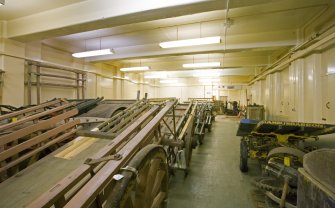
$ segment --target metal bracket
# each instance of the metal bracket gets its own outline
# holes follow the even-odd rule
[[[138,174],[138,170],[135,168],[130,166],[126,166],[126,167],[121,168],[121,170],[129,171],[133,173],[137,176]]]
[[[98,163],[107,161],[112,160],[118,160],[122,159],[122,155],[118,154],[113,154],[115,155],[112,155],[104,157],[97,159],[88,158],[84,163],[85,164],[90,165],[94,165]]]

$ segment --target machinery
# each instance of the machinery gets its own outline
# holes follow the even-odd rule
[[[296,201],[296,195],[298,176],[298,168],[302,167],[303,156],[307,153],[315,150],[315,147],[307,145],[305,141],[309,139],[318,140],[318,136],[335,132],[335,126],[326,124],[294,122],[272,121],[265,120],[261,121],[242,119],[237,132],[237,136],[241,136],[240,151],[240,170],[244,172],[248,171],[248,158],[257,159],[265,165],[265,172],[271,177],[260,178],[256,180],[256,185],[261,188],[267,190],[266,195],[274,201],[280,204],[280,207],[295,207]]]
[[[255,105],[248,105],[246,109],[246,117],[247,119],[258,120],[264,120],[264,107],[263,105],[259,105],[253,104]]]
[[[18,118],[18,122],[14,123],[9,120],[14,118],[6,114],[3,120],[8,122],[0,127],[2,130],[21,124],[28,120],[34,122],[53,133],[50,137],[45,138],[46,132],[40,132],[35,127],[30,130],[39,139],[33,139],[27,146],[25,142],[20,143],[21,156],[11,149],[0,152],[2,157],[1,170],[17,157],[23,157],[22,161],[34,156],[45,145],[53,144],[71,136],[73,140],[56,149],[24,170],[19,170],[8,176],[0,185],[0,207],[131,207],[165,207],[166,203],[170,170],[180,169],[185,171],[185,176],[190,168],[194,130],[194,117],[198,104],[193,102],[186,105],[180,104],[174,98],[155,100],[144,99],[135,101],[126,108],[88,128],[79,127],[80,120],[73,116],[79,112],[74,103],[60,100],[56,102],[64,102],[65,106],[40,114],[33,112],[39,109],[43,110],[46,104],[37,106],[32,109],[32,118],[26,119]],[[52,116],[56,116],[59,121],[55,126],[51,125]],[[65,112],[68,117],[62,114],[55,114],[55,112]],[[11,141],[15,141],[18,137],[11,136]],[[25,116],[27,112],[19,112]],[[55,127],[55,131],[49,127]],[[24,131],[19,129],[20,134]],[[3,132],[4,136],[8,134]],[[48,104],[49,108],[53,107]]]
[[[297,207],[302,208],[334,207],[335,207],[335,177],[334,173],[335,169],[335,149],[320,149],[309,153],[304,156],[303,161],[303,167],[298,169],[298,188]]]
[[[236,101],[231,101],[227,102],[227,100],[224,107],[224,114],[230,116],[238,116],[240,111],[240,107],[238,102]]]

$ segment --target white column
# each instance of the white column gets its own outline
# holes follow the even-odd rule
[[[0,22],[0,67],[5,72],[3,78],[2,100],[2,104],[12,105],[17,107],[22,106],[26,103],[24,103],[25,97],[24,92],[24,76],[25,62],[23,58],[25,55],[25,44],[15,41],[10,40],[5,38],[6,36],[6,22]]]

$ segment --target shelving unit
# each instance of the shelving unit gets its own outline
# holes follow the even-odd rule
[[[44,87],[52,87],[71,88],[76,90],[76,99],[85,99],[85,92],[87,72],[65,66],[39,61],[26,60],[27,68],[27,80],[26,84],[28,88],[28,105],[32,105],[32,88],[36,86],[36,103],[39,104],[41,103],[41,89]],[[44,81],[42,77],[48,78],[48,81]],[[64,75],[60,75],[65,72],[68,76]]]

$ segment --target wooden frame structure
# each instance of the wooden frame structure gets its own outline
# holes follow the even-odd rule
[[[27,68],[27,80],[26,84],[28,89],[28,105],[32,105],[32,87],[35,86],[36,88],[36,103],[39,104],[41,103],[41,89],[43,86],[71,88],[76,90],[76,99],[84,99],[85,97],[86,80],[87,74],[85,71],[83,71],[69,67],[58,65],[40,61],[26,60]],[[56,81],[50,82],[42,82],[41,79],[43,77],[47,77]],[[69,84],[57,83],[56,80],[71,81],[75,84]],[[73,74],[69,76],[60,75],[60,72],[65,72],[63,71]],[[43,72],[46,68],[54,71],[53,73]]]
[[[74,120],[70,121],[69,118],[77,114],[77,110],[73,104],[61,99],[57,99],[32,107],[0,116],[0,121],[3,125],[0,125],[0,167],[1,181],[2,181],[37,161],[41,152],[46,149],[54,145],[72,137],[73,138],[76,131],[76,127],[79,123],[79,120]]]
[[[177,103],[177,99],[170,99],[152,103],[145,98],[134,103],[126,109],[92,129],[78,132],[81,136],[46,157],[22,173],[23,176],[18,179],[12,177],[0,185],[0,205],[13,207],[17,206],[32,207],[104,207],[107,203],[109,207],[126,207],[130,204],[141,207],[165,207],[167,195],[169,174],[168,167],[179,168],[188,171],[190,163],[192,150],[192,139],[194,131],[194,117],[197,106],[196,102],[185,105]],[[185,153],[184,167],[173,166],[179,161],[167,159],[181,151]],[[30,181],[32,175],[40,174],[39,168],[45,176],[40,180]],[[10,200],[5,200],[1,195],[8,191]],[[61,166],[50,169],[48,164],[57,164]],[[93,141],[92,145],[86,146],[85,141]],[[79,146],[75,145],[77,141],[83,141]],[[18,200],[14,199],[19,195],[23,197]],[[21,193],[27,191],[28,194],[22,195],[17,192]],[[170,146],[173,151],[167,151]],[[21,187],[20,190],[12,187]],[[39,188],[31,188],[32,185]]]

